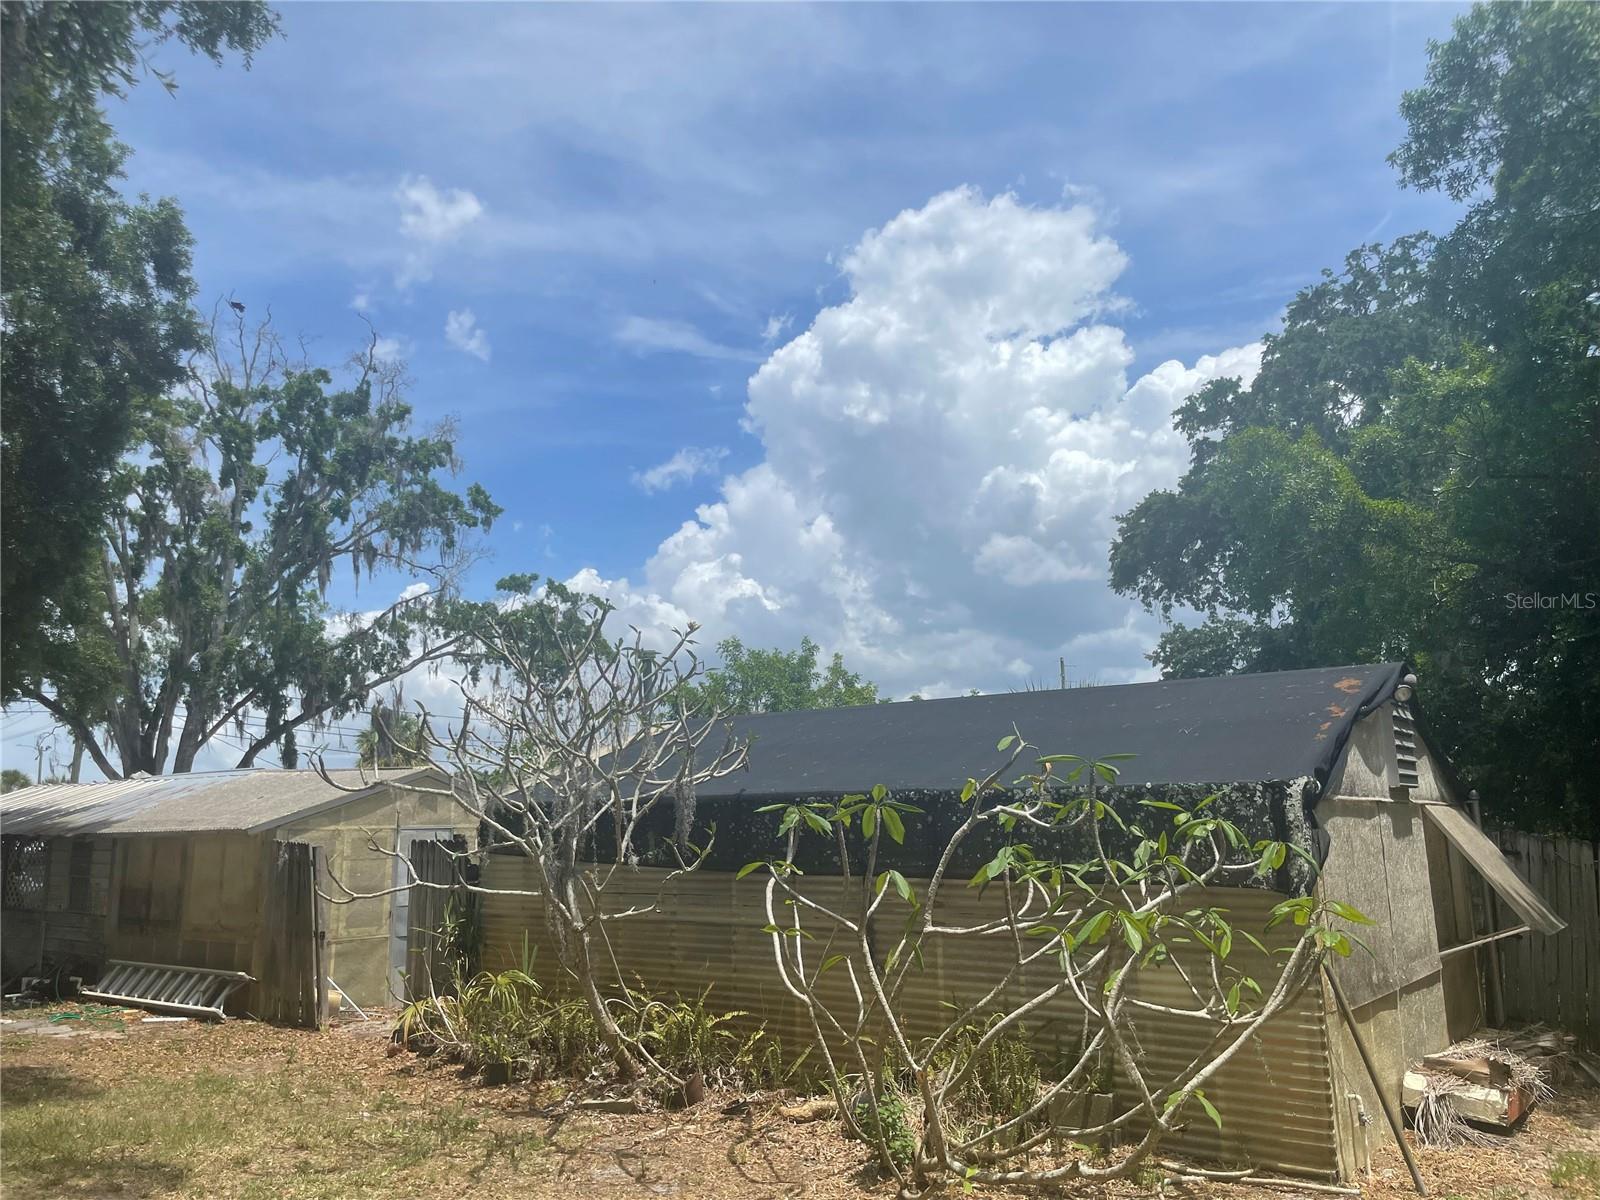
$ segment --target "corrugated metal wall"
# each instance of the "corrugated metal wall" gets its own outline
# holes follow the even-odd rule
[[[765,1023],[769,1033],[797,1049],[811,1042],[809,1022],[777,978],[763,905],[764,882],[759,874],[737,882],[731,873],[698,872],[663,886],[663,870],[639,869],[619,872],[606,892],[608,911],[661,900],[661,911],[614,922],[608,929],[620,967],[654,993],[692,995],[711,988],[711,1005],[720,1010],[747,1010]],[[1224,1117],[1220,1132],[1200,1113],[1167,1147],[1197,1158],[1249,1163],[1263,1169],[1330,1179],[1338,1173],[1327,1039],[1321,988],[1307,987],[1291,1008],[1266,1026],[1256,1044],[1243,1047],[1205,1091]],[[1012,960],[1010,946],[991,938],[939,938],[927,947],[923,971],[910,982],[903,997],[904,1018],[912,1034],[926,1037],[948,1019],[948,1003],[982,995]],[[536,951],[535,972],[547,980],[554,974],[554,955],[537,897],[490,894],[483,897],[484,965],[494,969],[519,963],[525,943]],[[1205,1052],[1217,1030],[1208,1022],[1145,1013],[1132,1029],[1150,1073],[1176,1068]],[[1258,888],[1211,891],[1194,902],[1226,908],[1234,925],[1259,933],[1279,895]],[[1063,1001],[1030,1027],[1045,1056],[1077,1047],[1077,1007]],[[486,888],[535,890],[538,873],[525,857],[494,855],[484,871]],[[942,893],[940,923],[962,923],[996,915],[995,902],[957,885]],[[1174,970],[1148,969],[1140,975],[1139,996],[1152,1002],[1182,1005],[1189,994]],[[839,880],[807,877],[806,893],[824,904],[838,895]],[[819,924],[806,922],[819,938],[805,945],[812,962],[830,954]],[[1265,985],[1273,966],[1247,947],[1233,952],[1255,958],[1253,972]],[[843,1001],[849,984],[838,968],[822,977]],[[900,915],[892,912],[879,920],[885,950]]]

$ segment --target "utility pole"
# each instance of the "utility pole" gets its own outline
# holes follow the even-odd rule
[[[34,779],[35,784],[41,783],[44,778],[44,761],[46,750],[52,746],[54,738],[54,731],[50,730],[39,734],[35,739],[36,757],[36,769]]]

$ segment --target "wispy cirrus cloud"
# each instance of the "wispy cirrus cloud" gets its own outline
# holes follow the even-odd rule
[[[625,318],[613,334],[617,342],[639,353],[680,353],[708,359],[758,362],[761,356],[754,352],[722,344],[708,337],[693,325],[681,320],[651,318],[634,315]]]
[[[724,447],[703,447],[685,446],[665,461],[643,471],[635,471],[632,476],[633,483],[646,493],[655,493],[690,482],[697,477],[714,475],[729,451]]]

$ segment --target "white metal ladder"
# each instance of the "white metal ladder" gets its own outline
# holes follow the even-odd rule
[[[254,977],[241,972],[116,960],[109,960],[96,987],[80,989],[82,996],[120,1004],[165,1009],[191,1014],[224,1018],[223,1005],[230,994],[240,986],[254,981]]]

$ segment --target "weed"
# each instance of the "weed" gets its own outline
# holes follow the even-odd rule
[[[1583,1195],[1600,1197],[1600,1155],[1583,1151],[1564,1151],[1559,1153],[1550,1174],[1551,1183],[1555,1187],[1576,1192]]]
[[[419,1050],[444,1048],[474,1067],[509,1066],[534,1079],[586,1078],[609,1071],[612,1059],[586,1004],[547,992],[531,972],[531,959],[521,968],[457,979],[447,995],[415,1001],[403,1009],[396,1032],[402,1041]],[[655,997],[631,988],[610,1002],[614,1020],[625,1039],[670,1075],[686,1080],[697,1073],[710,1086],[762,1087],[792,1080],[803,1068],[807,1054],[790,1064],[778,1043],[759,1028],[746,1033],[741,1024],[750,1014],[741,1011],[717,1012],[708,1005],[709,988],[691,1000]],[[653,1086],[660,1100],[673,1100],[678,1087],[665,1077]]]
[[[917,1139],[912,1129],[905,1103],[897,1094],[886,1090],[878,1098],[876,1116],[867,1095],[863,1093],[852,1102],[851,1111],[857,1124],[868,1139],[881,1147],[901,1170],[907,1168],[914,1159],[917,1151]]]
[[[980,1122],[1004,1122],[1022,1114],[1037,1101],[1041,1076],[1039,1064],[1025,1027],[1016,1022],[995,1034],[994,1030],[1004,1014],[996,1014],[984,1022],[964,1025],[931,1064],[941,1080],[953,1078],[959,1070],[968,1070],[962,1081],[946,1095],[945,1116],[962,1129]],[[1014,1131],[1019,1138],[1024,1129]]]

